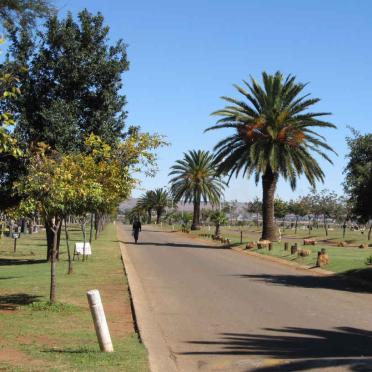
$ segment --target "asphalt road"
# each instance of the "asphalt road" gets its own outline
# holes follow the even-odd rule
[[[135,270],[148,303],[148,317],[160,332],[167,350],[163,357],[172,359],[177,370],[186,372],[203,371],[297,371],[311,370],[332,371],[372,371],[372,291],[346,281],[313,275],[307,272],[229,250],[207,246],[202,242],[177,233],[155,231],[149,226],[144,228],[138,245],[133,245],[129,227],[125,226],[120,239],[125,243],[127,252]],[[165,353],[156,350],[156,339],[146,344],[153,359]]]

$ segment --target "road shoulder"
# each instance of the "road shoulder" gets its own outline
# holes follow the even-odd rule
[[[129,234],[126,234],[123,224],[117,223],[117,233],[123,262],[129,285],[138,331],[142,341],[146,347],[149,354],[150,368],[152,372],[172,372],[178,370],[170,348],[166,342],[159,326],[154,318],[150,303],[147,298],[140,278],[131,260],[128,248],[124,242],[128,237]]]

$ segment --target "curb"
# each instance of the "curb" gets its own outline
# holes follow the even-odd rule
[[[140,340],[144,343],[148,351],[150,367],[151,372],[176,372],[178,369],[175,361],[172,357],[173,353],[168,346],[164,338],[160,328],[157,323],[153,318],[153,313],[150,305],[144,290],[139,276],[130,258],[126,245],[120,241],[120,236],[122,232],[118,223],[117,226],[117,233],[124,270],[127,276],[128,284],[132,305],[135,327],[138,332]]]

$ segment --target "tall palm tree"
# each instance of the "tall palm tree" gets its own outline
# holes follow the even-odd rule
[[[147,215],[147,223],[151,225],[151,220],[152,210],[154,209],[155,199],[155,192],[151,190],[149,191],[148,191],[140,197],[136,204],[135,209],[140,210],[146,211]]]
[[[297,178],[301,175],[305,175],[311,186],[315,186],[316,181],[324,181],[324,174],[312,152],[332,163],[331,159],[327,156],[326,151],[335,151],[325,142],[325,138],[316,132],[315,128],[335,128],[334,124],[318,119],[330,113],[321,112],[317,113],[307,111],[311,106],[318,102],[319,98],[308,98],[308,94],[300,95],[306,85],[295,81],[295,76],[289,75],[285,79],[280,71],[270,75],[262,72],[263,86],[251,77],[251,83],[244,81],[245,85],[248,89],[235,85],[236,89],[244,96],[243,100],[226,97],[221,97],[230,104],[224,108],[213,113],[222,117],[216,124],[206,130],[233,128],[235,133],[223,139],[215,146],[216,160],[219,164],[218,173],[225,174],[238,176],[240,172],[249,177],[254,173],[256,184],[262,178],[263,195],[262,199],[263,205],[262,212],[263,222],[262,239],[275,240],[276,236],[276,228],[274,222],[274,196],[279,175],[290,182],[291,189],[295,189]]]
[[[171,168],[170,176],[175,176],[170,180],[171,186],[171,190],[176,202],[183,199],[184,203],[188,202],[192,202],[194,206],[192,226],[191,227],[192,230],[198,229],[200,224],[200,209],[202,201],[214,204],[218,204],[224,189],[224,183],[220,178],[216,176],[216,165],[214,161],[213,154],[207,151],[197,150],[186,152],[183,159],[177,161]]]
[[[170,206],[170,197],[167,191],[162,188],[160,188],[153,191],[153,208],[155,209],[157,216],[157,224],[159,224],[160,223],[161,215],[165,212],[166,208]]]

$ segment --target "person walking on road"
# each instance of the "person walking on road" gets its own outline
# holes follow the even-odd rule
[[[135,220],[134,220],[132,228],[134,240],[136,245],[139,237],[139,233],[141,230],[141,222],[137,219]]]

